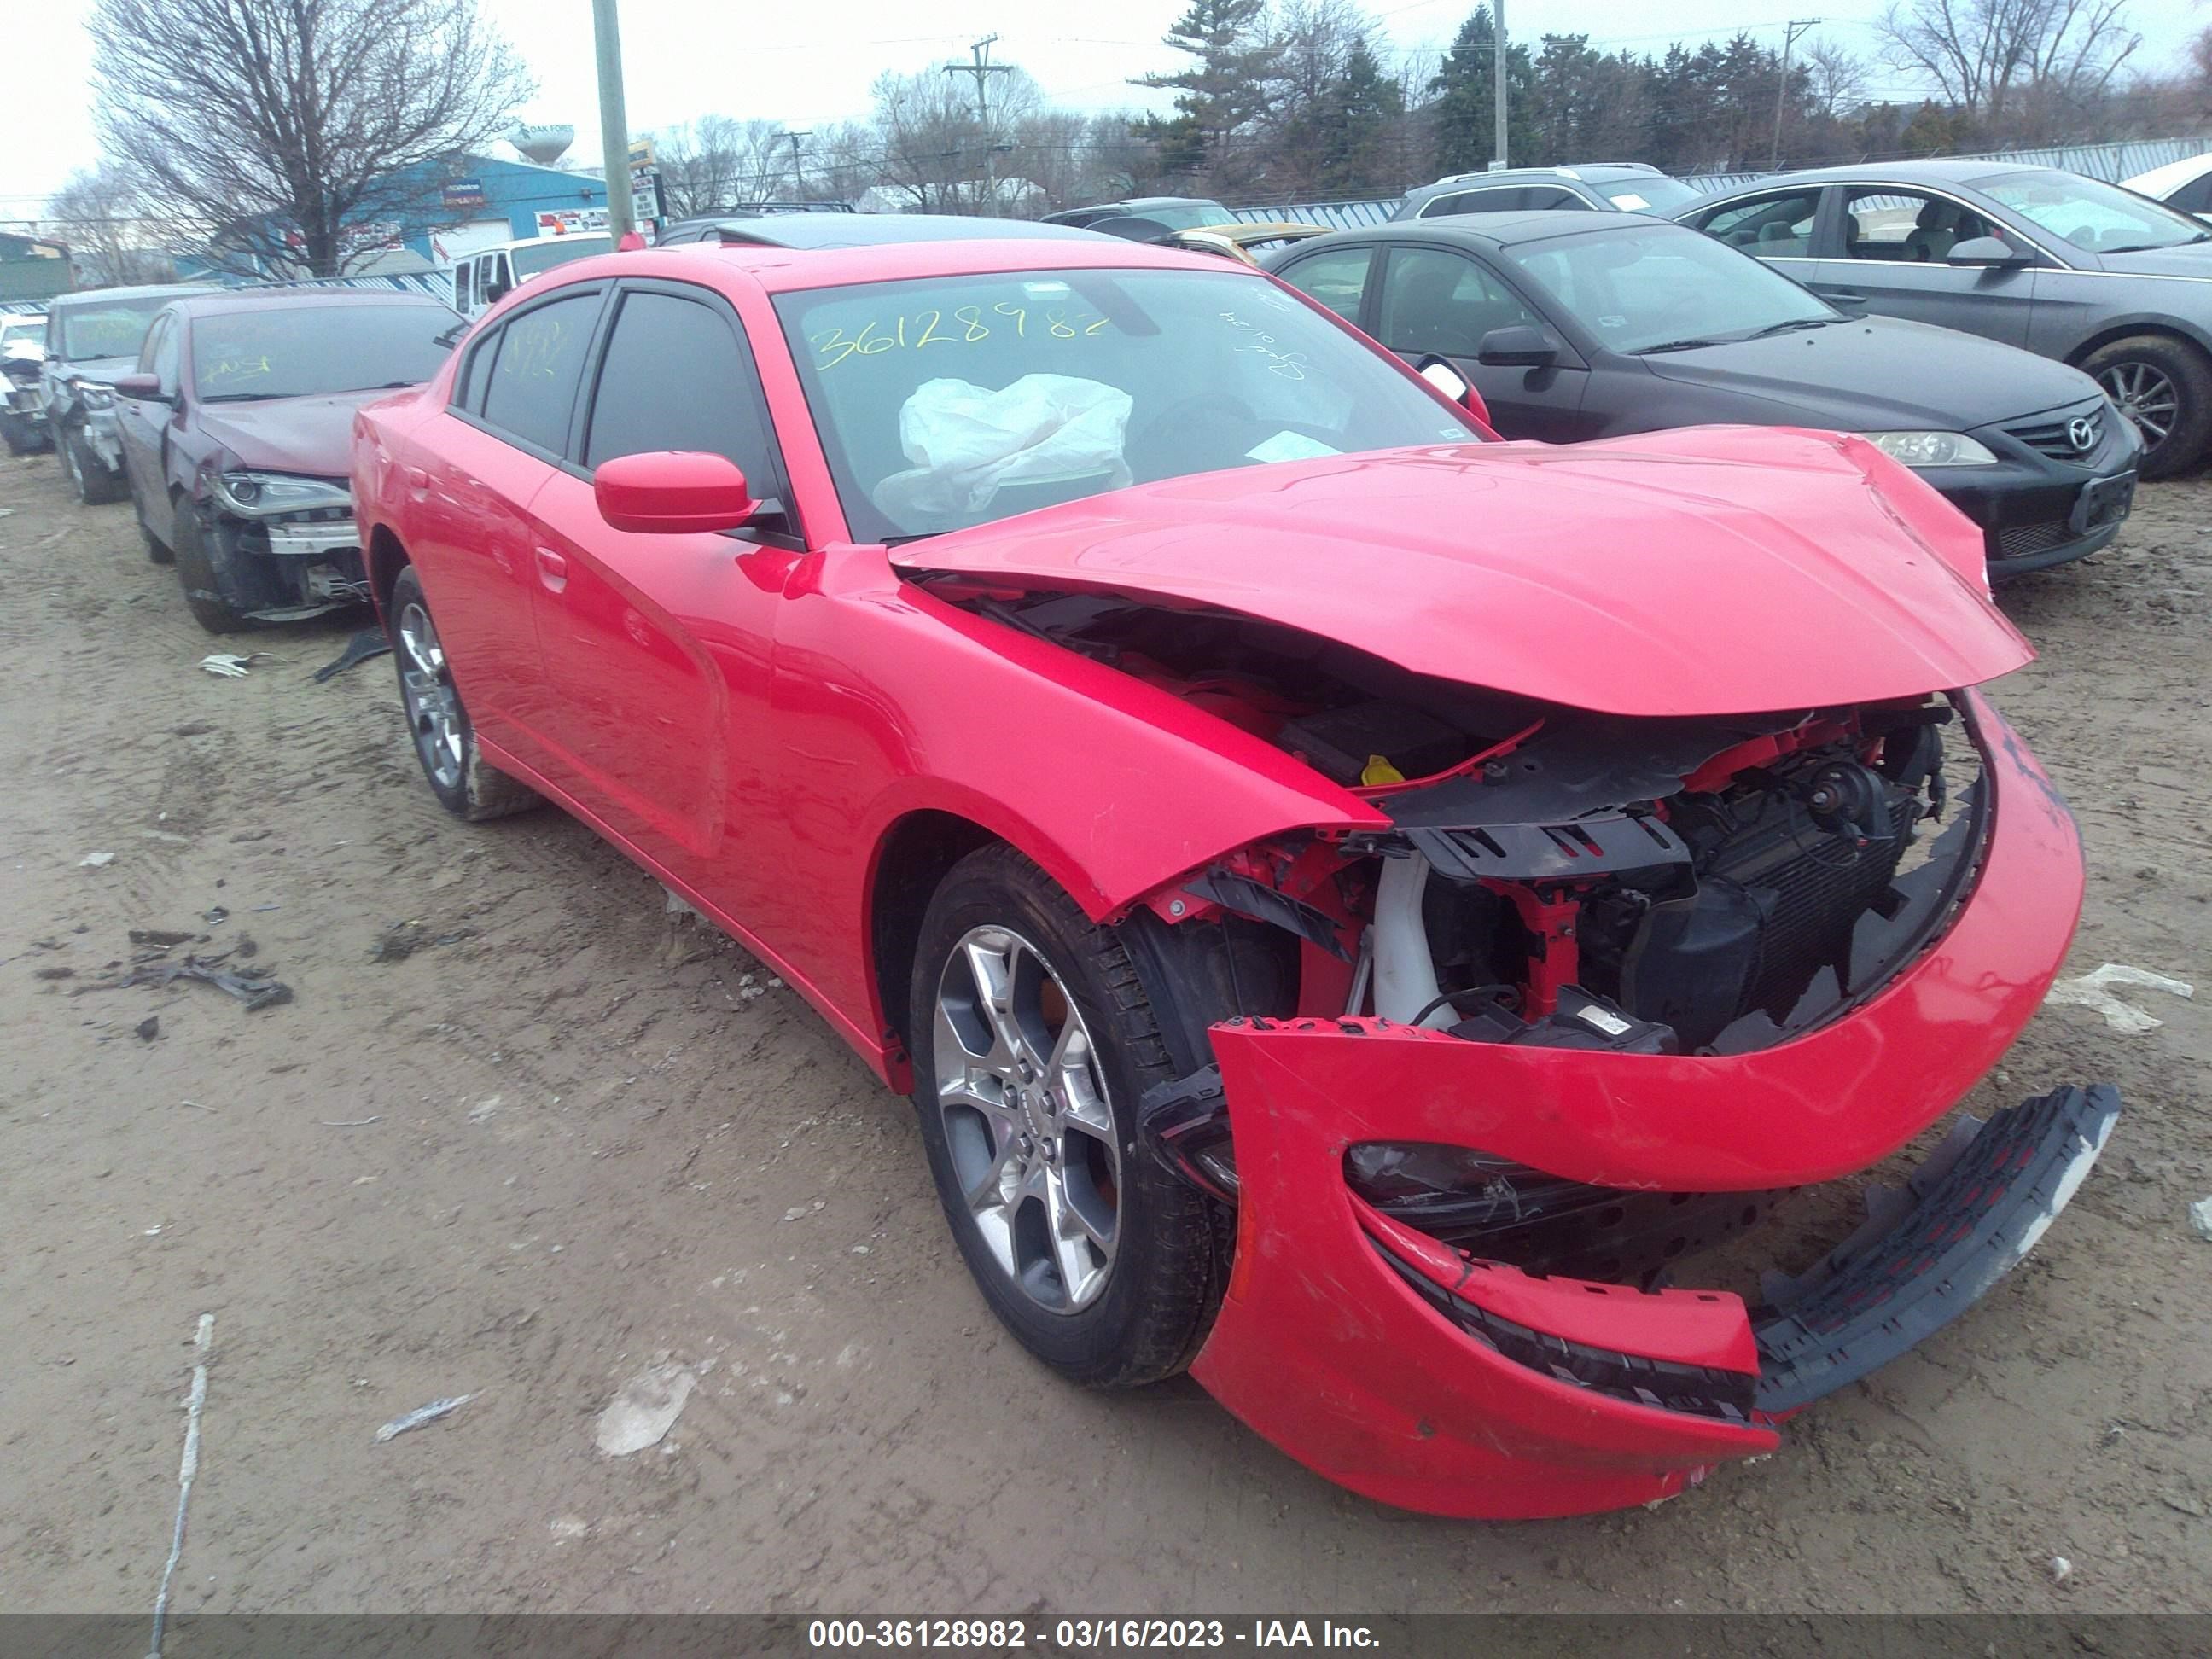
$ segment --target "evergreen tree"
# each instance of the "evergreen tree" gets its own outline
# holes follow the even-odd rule
[[[1486,4],[1479,6],[1462,24],[1429,89],[1433,95],[1429,106],[1435,167],[1438,175],[1480,170],[1492,159],[1494,131],[1493,61],[1496,32],[1492,12]],[[1526,46],[1514,44],[1508,54],[1509,159],[1517,163],[1529,161],[1528,99],[1533,82],[1533,63]]]
[[[1279,50],[1267,36],[1267,0],[1194,0],[1164,39],[1164,44],[1188,56],[1190,63],[1180,70],[1139,76],[1132,84],[1177,92],[1174,118],[1148,117],[1135,125],[1137,135],[1159,145],[1164,166],[1187,162],[1193,170],[1214,174],[1218,189],[1222,175],[1236,172],[1235,143],[1266,109],[1268,87]]]

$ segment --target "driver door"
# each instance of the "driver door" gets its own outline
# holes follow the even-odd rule
[[[1556,329],[1522,301],[1496,273],[1467,253],[1439,246],[1391,246],[1373,302],[1376,338],[1411,364],[1432,356],[1444,356],[1481,395],[1493,425],[1505,438],[1567,442],[1588,436],[1582,409],[1589,379],[1587,366]],[[1559,355],[1552,363],[1534,367],[1485,365],[1476,356],[1482,338],[1492,330],[1517,325],[1541,328],[1559,344]]]

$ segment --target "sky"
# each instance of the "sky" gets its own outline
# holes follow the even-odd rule
[[[915,70],[966,57],[969,42],[996,32],[995,58],[1030,71],[1052,102],[1078,108],[1164,107],[1165,97],[1127,85],[1127,78],[1177,61],[1158,41],[1186,0],[1122,0],[1112,9],[1057,5],[1043,18],[1033,0],[811,0],[805,5],[758,8],[690,0],[622,0],[624,76],[630,128],[637,133],[710,114],[767,118],[801,130],[866,113],[870,83],[882,70]],[[92,0],[21,6],[7,28],[10,64],[36,68],[13,76],[0,100],[0,222],[40,213],[44,198],[100,154],[91,118],[90,46],[82,25]],[[1881,0],[1801,0],[1794,12],[1785,0],[1675,0],[1663,8],[1631,0],[1507,0],[1507,23],[1516,38],[1581,32],[1603,50],[1660,51],[1673,39],[1692,42],[1743,31],[1778,45],[1785,20],[1805,14],[1827,19],[1811,33],[1871,57]],[[590,0],[479,0],[527,61],[539,84],[521,118],[575,126],[574,157],[595,162],[599,152]],[[1370,5],[1397,64],[1410,58],[1433,64],[1474,0],[1374,0]],[[2137,61],[2154,70],[2178,66],[2189,36],[2212,20],[2212,0],[2129,0],[2133,25],[2145,38]],[[1909,77],[1878,70],[1871,89],[1878,95],[1910,96],[1917,89]]]

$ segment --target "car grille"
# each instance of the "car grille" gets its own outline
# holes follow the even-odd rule
[[[1989,556],[2000,560],[2021,558],[2054,550],[2075,538],[2075,533],[2063,520],[2001,527],[1994,534],[1995,545]]]
[[[2041,454],[2061,460],[2080,461],[2092,455],[2103,445],[2106,426],[2106,410],[2101,402],[2081,405],[2031,421],[2004,427],[2008,434]],[[2078,420],[2087,423],[2088,441],[2085,444],[2075,443],[2072,424]]]

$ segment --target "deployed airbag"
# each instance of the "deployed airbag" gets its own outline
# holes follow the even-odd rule
[[[1094,489],[1122,489],[1133,480],[1123,455],[1132,398],[1115,387],[1079,377],[1031,373],[995,392],[964,380],[945,378],[925,381],[905,400],[899,418],[901,447],[913,467],[884,478],[872,493],[877,507],[900,524],[918,525],[974,515],[1010,486],[1096,480]]]

